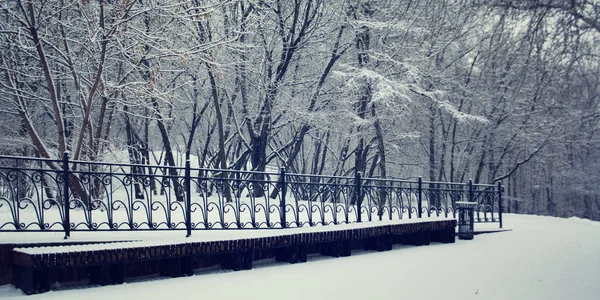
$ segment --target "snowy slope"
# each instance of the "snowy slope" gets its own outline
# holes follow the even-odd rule
[[[380,253],[372,252],[353,253],[352,257],[334,259],[322,257],[310,257],[308,263],[293,265],[279,263],[260,266],[250,271],[235,272],[227,271],[213,271],[186,278],[157,280],[149,279],[117,286],[95,287],[88,289],[67,289],[24,298],[29,299],[188,299],[194,297],[213,299],[381,299],[600,299],[600,223],[586,220],[514,215],[505,215],[505,224],[514,231],[475,236],[473,241],[459,241],[455,244],[435,244],[423,247],[398,246],[394,251]],[[21,297],[21,293],[10,286],[0,287],[0,298]]]

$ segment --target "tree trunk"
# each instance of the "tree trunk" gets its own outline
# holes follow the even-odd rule
[[[175,169],[176,165],[168,133],[162,117],[160,114],[159,109],[158,102],[156,98],[152,97],[151,102],[154,108],[156,117],[157,124],[161,136],[164,149],[165,153],[165,164],[169,166],[168,170],[168,174],[173,185],[174,189],[175,196],[177,201],[184,201],[184,190],[179,181],[177,177],[179,172]]]
[[[434,183],[436,180],[435,174],[436,170],[436,144],[435,119],[437,112],[433,104],[430,105],[429,126],[429,181]],[[429,187],[428,197],[429,203],[429,207],[434,207],[439,210],[439,199],[438,195],[435,191],[437,184],[429,183],[428,187]]]
[[[215,79],[214,75],[211,68],[212,66],[206,63],[208,73],[211,86],[211,93],[214,107],[216,115],[217,124],[218,144],[218,159],[220,163],[220,170],[227,170],[227,163],[225,153],[225,141],[223,125],[223,118],[218,97],[218,90]],[[222,180],[223,194],[227,202],[232,202],[230,193],[229,182],[227,181],[228,173],[223,171],[224,172],[220,172],[220,180]]]

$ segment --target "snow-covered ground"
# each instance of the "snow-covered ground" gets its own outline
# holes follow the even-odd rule
[[[67,289],[26,297],[26,299],[169,299],[188,299],[193,297],[207,299],[379,299],[589,299],[600,299],[600,223],[573,218],[567,219],[505,214],[505,227],[514,230],[507,232],[478,235],[471,241],[458,241],[454,244],[434,244],[423,247],[396,246],[395,250],[387,252],[355,252],[348,258],[309,257],[309,263],[293,265],[267,262],[249,271],[206,271],[195,276],[175,279],[155,278],[142,279],[116,286]],[[10,286],[1,286],[0,298],[23,297],[21,292]]]

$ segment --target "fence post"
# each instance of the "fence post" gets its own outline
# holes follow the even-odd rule
[[[502,194],[502,189],[503,189],[501,180],[498,183],[498,193],[499,217],[499,226],[501,229],[503,225],[502,216],[503,211]]]
[[[362,190],[362,172],[359,171],[355,173],[355,194],[357,198],[356,200],[357,212],[357,222],[362,222],[361,214]]]
[[[421,175],[418,179],[418,202],[417,204],[418,208],[417,215],[418,213],[418,218],[421,218],[422,216],[422,178]]]
[[[64,181],[63,192],[63,211],[64,217],[63,222],[63,226],[65,233],[64,239],[70,239],[70,220],[69,197],[69,184],[70,186],[69,177],[69,152],[65,151],[63,154],[63,177]]]
[[[282,229],[287,227],[286,222],[286,197],[287,189],[286,178],[285,167],[281,167],[280,170],[280,191],[281,195],[280,202],[280,215],[281,225]]]
[[[474,198],[473,195],[473,188],[472,179],[469,179],[468,186],[468,201],[470,202],[474,202],[473,199]]]
[[[185,219],[187,233],[185,237],[190,237],[191,235],[191,230],[192,228],[191,221],[191,172],[190,159],[188,158],[187,157],[185,164],[185,170],[184,181],[186,189],[186,215],[185,213],[186,221]]]

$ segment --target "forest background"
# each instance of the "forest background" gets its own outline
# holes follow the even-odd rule
[[[126,152],[130,163],[148,163],[159,160],[166,165],[181,165],[181,156],[195,158],[200,167],[262,171],[281,166],[294,173],[352,176],[358,170],[366,177],[413,179],[420,176],[429,181],[492,183],[502,181],[505,187],[505,211],[558,216],[577,216],[600,220],[600,153],[598,144],[600,75],[600,1],[506,0],[326,0],[0,0],[0,154],[58,158],[67,150],[75,160],[108,161]]]

